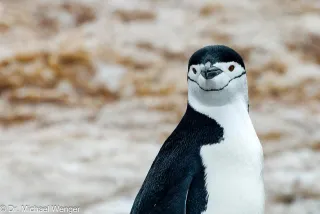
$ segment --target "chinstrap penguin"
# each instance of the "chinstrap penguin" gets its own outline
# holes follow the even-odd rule
[[[205,46],[194,53],[189,60],[187,77],[188,81],[188,103],[186,112],[177,127],[164,143],[154,161],[136,197],[130,213],[135,214],[264,214],[264,187],[262,175],[263,167],[263,150],[249,116],[249,100],[245,65],[240,55],[231,48],[221,45]]]

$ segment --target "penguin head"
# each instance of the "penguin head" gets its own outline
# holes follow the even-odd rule
[[[241,98],[244,102],[244,104],[248,105],[248,92],[246,74],[245,66],[242,57],[234,50],[226,46],[220,45],[214,45],[208,46],[202,48],[197,51],[190,57],[188,67],[188,98],[189,102],[198,102],[207,106],[220,106],[229,103],[234,99]]]

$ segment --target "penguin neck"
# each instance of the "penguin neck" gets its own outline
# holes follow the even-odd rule
[[[221,124],[222,122],[220,121],[234,121],[236,117],[237,118],[243,118],[241,119],[249,118],[248,108],[248,104],[244,98],[240,97],[234,97],[232,100],[224,105],[214,106],[204,105],[196,99],[188,100],[188,105],[186,113],[190,113],[193,111],[195,111],[217,121],[217,122]]]

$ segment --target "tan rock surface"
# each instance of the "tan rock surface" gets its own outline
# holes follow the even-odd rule
[[[99,213],[122,214],[128,213],[134,197],[162,143],[175,127],[185,110],[187,90],[185,77],[187,60],[193,51],[205,45],[222,43],[233,47],[243,55],[248,69],[251,110],[250,114],[263,145],[265,153],[265,179],[268,199],[266,209],[268,214],[320,214],[320,58],[320,5],[318,0],[275,1],[236,0],[214,1],[136,0],[132,1],[116,0],[56,0],[0,0],[0,180],[0,204],[49,204],[76,205],[81,207],[81,213]]]

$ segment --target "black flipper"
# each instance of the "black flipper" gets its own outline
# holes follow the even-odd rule
[[[193,178],[193,173],[187,172],[188,166],[182,167],[181,162],[171,162],[170,159],[170,154],[158,156],[152,165],[144,182],[135,200],[130,214],[186,214],[186,203],[188,191]],[[159,157],[167,157],[163,160]],[[160,151],[161,154],[166,151]],[[187,163],[184,160],[183,163]]]
[[[188,177],[183,181],[179,184],[173,187],[168,191],[166,195],[158,204],[153,204],[154,208],[148,213],[151,214],[185,214],[186,212],[186,202],[190,184],[192,180],[192,176]]]
[[[204,168],[203,171],[202,171],[198,173],[194,176],[189,188],[188,194],[186,202],[187,206],[186,207],[186,214],[200,214],[204,211],[206,210],[206,206],[208,197],[205,186],[204,173]]]

